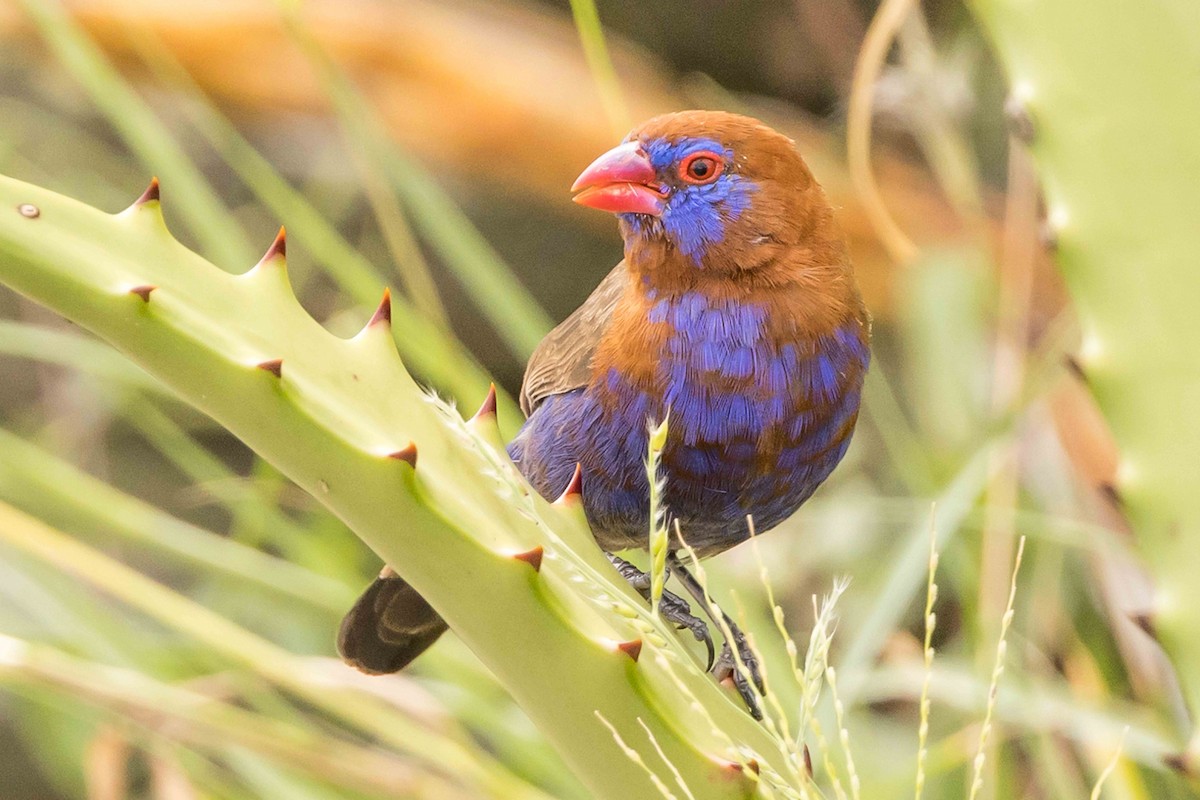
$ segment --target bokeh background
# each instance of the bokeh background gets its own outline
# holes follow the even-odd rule
[[[1115,457],[1103,424],[1070,366],[1078,331],[1054,269],[1037,184],[1021,142],[1023,122],[983,36],[960,1],[932,0],[909,16],[871,74],[861,49],[877,5],[869,0],[663,0],[575,3],[528,0],[279,0],[0,0],[0,171],[116,212],[158,175],[172,233],[224,269],[248,269],[285,223],[292,280],[304,305],[333,331],[349,335],[369,316],[384,284],[397,293],[400,351],[424,383],[470,408],[481,400],[490,374],[501,385],[510,432],[524,361],[540,336],[579,303],[621,256],[613,219],[570,204],[567,188],[581,169],[645,116],[695,106],[751,113],[793,137],[837,208],[875,324],[875,354],[864,413],[847,460],[809,504],[760,543],[775,595],[798,642],[808,639],[813,597],[849,575],[833,651],[863,798],[911,793],[923,675],[923,612],[931,531],[941,551],[927,798],[967,796],[1019,537],[1027,537],[981,795],[994,798],[1087,798],[1108,764],[1104,798],[1191,797],[1161,765],[1184,715],[1170,671],[1135,621],[1147,597],[1110,484]],[[76,327],[4,290],[0,297],[0,500],[29,515],[0,521],[0,799],[585,797],[577,781],[470,653],[448,635],[406,675],[366,680],[332,657],[336,621],[380,564],[346,528],[238,442]],[[779,672],[785,669],[754,553],[740,547],[709,568],[727,607],[739,609]],[[349,699],[343,716],[314,707],[280,685],[286,671]],[[58,568],[54,552],[75,546],[86,577]],[[36,658],[6,667],[4,648],[28,641]]]

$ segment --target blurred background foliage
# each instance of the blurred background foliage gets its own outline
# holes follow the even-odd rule
[[[1086,798],[1120,748],[1105,798],[1190,798],[1190,790],[1162,766],[1185,721],[1176,686],[1157,649],[1132,621],[1149,601],[1110,487],[1116,458],[1102,421],[1068,364],[1078,333],[1045,246],[1037,183],[1005,107],[1004,79],[966,8],[951,0],[929,1],[905,21],[874,85],[855,87],[855,64],[876,3],[864,0],[598,2],[617,81],[606,83],[582,2],[427,0],[70,0],[1,0],[0,17],[0,171],[116,212],[137,197],[152,174],[163,180],[166,219],[177,237],[227,270],[245,270],[286,224],[291,278],[305,306],[335,333],[350,334],[368,317],[384,284],[395,288],[397,342],[410,368],[430,386],[473,407],[493,376],[511,398],[536,340],[583,299],[621,256],[612,219],[568,203],[571,179],[639,119],[684,107],[726,108],[757,116],[793,137],[837,206],[875,322],[875,352],[864,415],[847,461],[804,510],[760,542],[775,592],[798,642],[807,639],[812,597],[849,575],[833,653],[864,798],[894,797],[912,791],[922,679],[922,613],[931,525],[942,546],[927,798],[966,797],[1018,535],[1029,537],[981,796],[996,798]],[[339,522],[226,433],[83,332],[5,290],[0,295],[0,799],[79,798],[584,797],[581,787],[467,650],[449,636],[402,676],[369,680],[339,665],[331,648],[337,619],[380,564]],[[917,247],[914,258],[893,258],[848,167],[846,121],[853,91],[873,108],[872,167],[884,204]],[[743,547],[709,567],[726,605],[743,614],[779,673],[787,658],[774,636],[754,554]],[[283,674],[330,693],[321,707],[289,690]],[[4,651],[23,640],[35,649],[21,669],[5,669]],[[510,433],[520,421],[510,401],[503,416]]]

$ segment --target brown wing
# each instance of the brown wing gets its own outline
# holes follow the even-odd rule
[[[623,260],[608,274],[581,306],[548,334],[534,351],[527,366],[520,395],[520,405],[526,416],[531,415],[546,397],[566,392],[586,385],[590,379],[590,365],[599,341],[612,316],[615,305],[628,286],[630,277]]]

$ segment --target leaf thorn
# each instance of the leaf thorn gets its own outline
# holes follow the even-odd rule
[[[582,496],[582,468],[580,463],[577,463],[573,474],[567,486],[559,497],[554,501],[554,505],[559,506],[571,505],[579,501]]]
[[[392,318],[391,301],[390,289],[385,287],[380,304],[368,322],[368,327],[372,327],[378,324],[382,324],[390,326]]]
[[[268,372],[272,374],[277,378],[281,378],[283,359],[272,359],[258,363],[257,368]]]
[[[1134,612],[1129,615],[1129,618],[1136,626],[1153,639],[1157,640],[1157,634],[1153,619],[1150,613],[1146,612]]]
[[[478,410],[472,418],[473,421],[489,417],[494,418],[497,414],[497,407],[496,388],[494,382],[489,385],[488,392],[483,402]]]
[[[617,649],[624,653],[636,663],[639,659],[643,644],[641,639],[635,639],[630,641],[622,642],[617,644]]]
[[[406,462],[415,470],[417,463],[417,449],[414,442],[410,442],[407,446],[397,451],[391,453],[387,456],[389,458]]]
[[[285,227],[281,226],[275,238],[270,246],[259,261],[260,265],[268,263],[277,257],[286,261],[286,232]]]
[[[139,285],[129,289],[129,293],[137,296],[141,298],[143,302],[149,303],[151,293],[159,287],[152,285]]]
[[[543,560],[544,550],[542,546],[536,546],[531,550],[513,555],[513,558],[523,561],[532,566],[535,572],[540,572],[541,565]]]
[[[154,176],[149,185],[133,204],[134,207],[140,207],[152,202],[160,202],[160,186],[158,178]]]

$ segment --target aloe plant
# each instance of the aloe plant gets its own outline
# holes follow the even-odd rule
[[[674,782],[695,798],[743,797],[778,790],[795,797],[806,791],[794,751],[760,727],[702,672],[680,642],[613,571],[589,534],[577,492],[569,491],[555,504],[546,503],[524,483],[501,448],[493,402],[465,423],[453,409],[422,391],[405,370],[395,349],[387,294],[371,321],[353,339],[336,338],[305,312],[289,288],[283,232],[256,266],[240,276],[223,272],[177,242],[164,225],[156,183],[130,208],[114,216],[26,183],[0,177],[0,281],[98,334],[237,436],[328,507],[431,602],[513,695],[597,797],[645,797]],[[662,755],[637,761],[628,757],[629,746]]]
[[[1200,241],[1200,6],[1192,0],[1166,0],[1137,7],[1069,0],[974,0],[973,7],[994,42],[1012,85],[1013,112],[1040,171],[1057,260],[1073,298],[1083,332],[1079,363],[1122,453],[1113,493],[1134,525],[1137,543],[1155,580],[1158,596],[1148,624],[1175,664],[1194,717],[1200,715],[1200,503],[1195,464],[1200,445],[1200,361],[1196,350],[1200,332],[1200,281],[1195,277]],[[1200,776],[1200,732],[1194,732],[1177,766]]]

